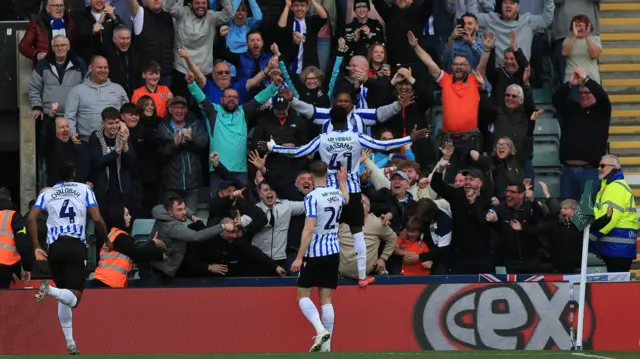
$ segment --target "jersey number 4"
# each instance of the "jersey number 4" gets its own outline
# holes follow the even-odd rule
[[[330,160],[328,165],[328,169],[334,171],[338,171],[341,165],[340,161],[337,161],[338,155],[339,154],[333,154]],[[352,155],[350,152],[346,152],[341,155],[347,160],[347,164],[345,170],[349,173],[351,172],[352,162]]]
[[[335,229],[337,222],[341,215],[342,206],[336,212],[335,208],[330,207],[326,207],[328,208],[325,208],[325,212],[331,212],[330,217],[326,224],[325,225],[324,229],[327,230],[331,230]]]
[[[76,214],[73,207],[69,205],[69,200],[64,200],[59,215],[60,218],[69,218],[70,223],[75,223],[75,220]]]

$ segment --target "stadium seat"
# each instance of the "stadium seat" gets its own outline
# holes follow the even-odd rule
[[[557,197],[561,194],[560,188],[561,170],[546,169],[541,171],[534,168],[536,181],[542,181],[546,183],[548,187],[550,193],[552,197]],[[540,187],[536,185],[534,188],[534,194],[535,198],[541,199],[545,198],[543,194]]]
[[[534,138],[538,138],[540,136],[554,136],[559,139],[561,134],[561,130],[557,118],[543,116],[547,113],[545,111],[536,121],[534,132]]]
[[[538,89],[534,89],[534,100],[536,104],[551,104],[552,102],[552,94],[553,94],[551,89],[545,87]]]
[[[533,151],[533,167],[560,167],[561,165],[559,158],[559,146],[558,142],[552,141],[535,141]]]
[[[131,235],[134,239],[134,241],[145,241],[148,239],[154,224],[154,219],[137,219],[133,222]]]

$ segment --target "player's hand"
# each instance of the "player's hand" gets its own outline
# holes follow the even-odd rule
[[[276,269],[277,274],[281,277],[282,277],[286,276],[287,272],[283,267],[279,266]]]
[[[403,262],[407,264],[411,264],[419,262],[419,258],[418,254],[408,252],[403,258]]]
[[[347,179],[347,170],[342,165],[338,171],[337,176],[339,183],[346,183]]]
[[[167,249],[166,245],[163,241],[158,238],[158,233],[157,231],[152,239],[152,240],[157,248],[165,250]]]
[[[31,279],[31,272],[27,271],[23,271],[22,274],[22,279],[24,282],[25,286]]]
[[[291,272],[299,272],[301,268],[302,264],[302,259],[300,258],[296,258],[292,264],[291,268]]]
[[[413,95],[405,96],[398,96],[398,104],[403,108],[405,108],[415,102],[415,95],[411,94]]]
[[[426,128],[421,129],[419,130],[417,129],[417,125],[414,125],[414,127],[411,133],[411,137],[412,141],[416,141],[420,139],[427,138],[429,135],[429,130]]]
[[[36,260],[41,261],[46,261],[48,257],[47,253],[42,249],[41,248],[37,248],[36,250],[35,248],[35,256]]]
[[[212,264],[208,266],[208,270],[212,273],[219,274],[223,276],[227,274],[228,270],[228,269],[227,265],[219,264]]]

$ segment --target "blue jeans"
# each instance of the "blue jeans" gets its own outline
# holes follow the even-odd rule
[[[561,195],[562,199],[572,199],[579,201],[585,187],[587,180],[591,179],[595,189],[598,184],[598,174],[597,169],[593,168],[578,167],[565,165],[563,168],[561,179]]]
[[[331,39],[327,38],[318,38],[317,43],[317,49],[319,65],[320,70],[327,74],[327,70],[329,65],[329,63],[331,56]]]

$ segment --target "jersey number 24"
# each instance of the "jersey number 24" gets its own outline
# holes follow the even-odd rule
[[[342,207],[338,208],[337,212],[336,209],[332,207],[326,207],[324,212],[331,212],[330,217],[325,225],[324,229],[327,230],[334,230],[339,219],[341,215],[341,213]]]

